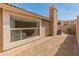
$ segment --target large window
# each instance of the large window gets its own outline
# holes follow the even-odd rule
[[[39,22],[37,21],[32,21],[30,20],[26,21],[18,20],[15,18],[13,19],[12,17],[10,22],[11,28],[11,42],[12,42],[25,39],[30,38],[35,36],[39,36],[40,32],[39,34],[40,31],[39,26]],[[26,18],[26,20],[27,20],[27,19]]]

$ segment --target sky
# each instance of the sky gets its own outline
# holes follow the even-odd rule
[[[69,3],[71,4],[67,3],[14,3],[11,5],[14,5],[21,8],[32,11],[33,12],[44,16],[49,17],[49,7],[53,5],[55,5],[58,11],[57,12],[59,21],[60,20],[74,20],[79,14],[79,4],[77,3]]]

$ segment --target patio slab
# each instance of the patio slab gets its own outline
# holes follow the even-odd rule
[[[68,56],[79,55],[78,52],[77,44],[76,43],[76,39],[74,35],[64,35],[66,34],[62,35],[51,36],[43,38],[42,38],[38,40],[31,42],[27,44],[22,45],[11,49],[0,53],[1,56]]]

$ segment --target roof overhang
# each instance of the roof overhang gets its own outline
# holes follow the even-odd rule
[[[42,19],[49,21],[51,21],[51,19],[47,17],[34,13],[30,11],[25,10],[21,8],[8,4],[4,3],[0,3],[0,8],[2,8],[9,11],[21,14],[27,16],[35,18]]]

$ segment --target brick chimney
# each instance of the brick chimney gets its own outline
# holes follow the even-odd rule
[[[51,35],[56,35],[57,33],[57,8],[55,6],[51,6],[49,9],[49,17],[51,20]]]

